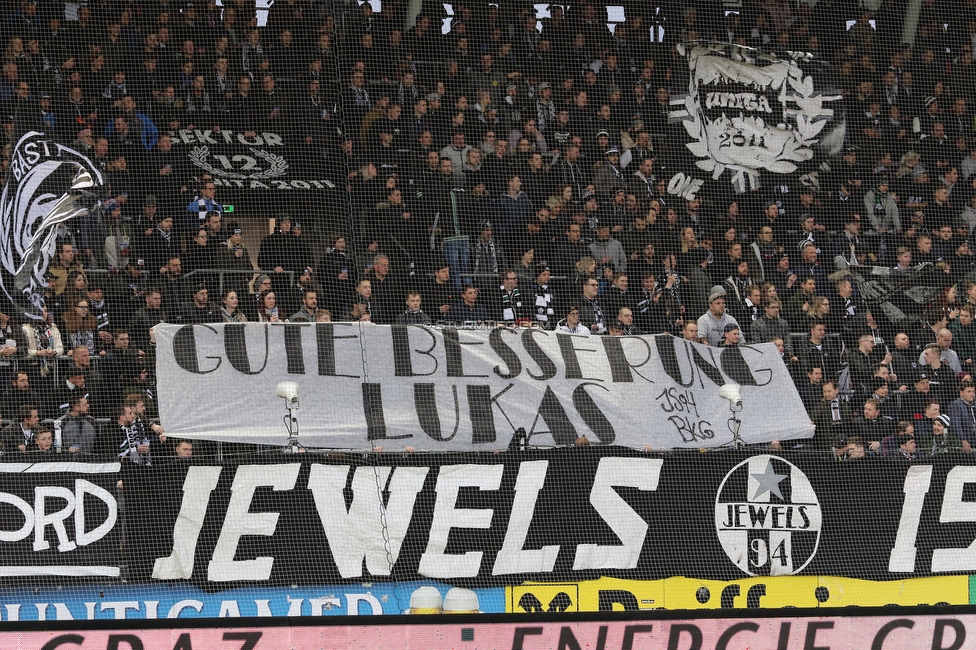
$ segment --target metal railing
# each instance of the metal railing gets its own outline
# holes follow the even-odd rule
[[[295,271],[286,271],[282,274],[278,274],[273,271],[269,271],[257,269],[248,270],[238,269],[227,269],[210,268],[206,269],[196,269],[180,275],[184,278],[190,278],[196,276],[218,276],[218,282],[217,291],[222,293],[225,286],[225,277],[232,275],[254,276],[264,274],[268,275],[273,278],[279,275],[284,275],[288,277],[289,284],[294,284]],[[106,269],[86,268],[84,273],[89,274],[110,276],[112,272]]]

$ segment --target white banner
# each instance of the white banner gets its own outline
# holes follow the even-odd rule
[[[810,54],[799,52],[782,55],[721,43],[678,45],[678,52],[687,58],[690,73],[687,94],[672,96],[669,118],[682,123],[691,140],[685,146],[697,159],[695,165],[718,180],[726,170],[730,172],[733,185],[739,193],[755,188],[761,170],[782,174],[792,173],[803,163],[814,160],[816,146],[828,152],[841,144],[844,131],[833,107],[840,108],[841,94],[824,79],[822,62]]]
[[[532,445],[567,445],[584,435],[593,443],[658,449],[716,447],[731,443],[729,402],[719,396],[719,387],[727,382],[742,385],[741,436],[748,443],[811,437],[814,431],[789,374],[772,344],[719,349],[695,344],[666,335],[633,337],[578,337],[531,329],[460,330],[353,323],[161,325],[156,328],[159,405],[163,425],[172,436],[198,439],[282,445],[287,441],[285,401],[275,395],[278,382],[291,381],[299,384],[299,442],[308,447],[404,449],[458,451],[505,449],[517,429],[524,428]]]

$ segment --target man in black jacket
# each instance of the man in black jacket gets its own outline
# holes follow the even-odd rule
[[[812,415],[813,411],[823,396],[823,376],[822,369],[818,367],[810,367],[806,373],[807,381],[799,382],[797,386],[799,394],[808,413]]]
[[[277,229],[261,241],[258,257],[258,267],[270,276],[275,291],[280,292],[288,286],[288,279],[286,273],[291,267],[297,252],[297,240],[292,233],[292,220],[289,214],[281,214],[278,219]]]
[[[580,322],[583,326],[589,328],[592,334],[606,334],[608,325],[606,317],[598,297],[599,289],[599,284],[596,279],[590,278],[585,280],[582,286],[582,296],[579,302]]]
[[[873,336],[869,334],[864,334],[859,339],[857,349],[851,351],[849,359],[850,377],[853,391],[860,394],[873,375],[873,371],[875,366],[875,361],[872,356],[875,348],[875,342]]]
[[[836,443],[842,438],[846,445],[846,438],[854,433],[854,419],[850,408],[845,401],[840,400],[836,382],[832,380],[825,380],[823,384],[823,399],[812,409],[811,418],[816,426],[816,430],[813,441],[813,447],[818,450],[827,450],[840,445]]]
[[[145,353],[151,350],[150,341],[150,329],[167,319],[161,308],[162,298],[159,288],[151,287],[145,291],[145,306],[134,313],[129,325],[131,343],[137,351]]]
[[[425,301],[432,309],[437,318],[442,318],[456,301],[456,295],[455,286],[450,277],[450,265],[443,261],[434,266],[434,277],[429,283],[422,295]]]
[[[830,297],[830,308],[828,315],[831,331],[840,333],[849,347],[853,347],[855,334],[866,327],[866,310],[861,301],[853,294],[853,287],[850,280],[845,278],[835,283],[835,296]]]
[[[875,398],[871,398],[865,403],[862,417],[855,420],[855,431],[870,450],[878,451],[884,438],[893,433],[893,422],[881,415],[881,402]]]
[[[582,168],[579,161],[579,147],[575,145],[569,145],[564,152],[562,158],[558,160],[552,171],[552,178],[560,185],[571,185],[573,192],[573,197],[579,199],[588,184],[588,177]]]
[[[478,289],[472,285],[467,285],[462,293],[461,300],[454,305],[446,314],[446,320],[453,322],[458,325],[465,324],[477,324],[484,323],[490,320],[489,312],[478,300]]]
[[[33,404],[26,404],[20,407],[17,415],[18,419],[5,427],[0,433],[0,448],[7,454],[12,454],[18,451],[25,452],[29,450],[39,425],[39,413],[38,406]]]
[[[812,321],[810,327],[810,336],[800,354],[800,360],[808,367],[822,367],[825,380],[835,380],[840,370],[841,354],[841,348],[838,342],[826,336],[826,327],[822,322]]]
[[[518,286],[518,276],[514,270],[506,269],[501,273],[502,283],[495,300],[490,309],[492,318],[510,325],[515,324],[527,316],[527,305],[523,306],[522,294]]]
[[[410,325],[414,324],[425,325],[431,325],[431,318],[421,309],[421,294],[416,291],[411,291],[407,293],[406,302],[407,309],[396,317],[396,325]]]
[[[26,404],[39,405],[44,404],[40,393],[30,388],[30,382],[28,372],[18,371],[12,376],[11,387],[0,396],[0,416],[7,420],[13,419],[19,411],[21,406]]]
[[[179,257],[180,247],[177,235],[174,229],[173,217],[169,216],[163,216],[150,235],[144,236],[138,246],[138,257],[144,259],[147,267],[153,272],[164,273],[164,269],[171,257]]]
[[[575,274],[575,266],[582,258],[590,255],[589,248],[581,242],[582,226],[578,223],[570,221],[565,232],[565,238],[556,242],[555,251],[555,259],[550,262],[555,266],[556,275],[571,277]]]
[[[898,332],[894,338],[894,349],[892,353],[891,372],[893,376],[893,386],[899,390],[903,386],[910,389],[920,369],[917,352],[912,348],[908,334],[904,332]]]
[[[216,310],[209,300],[209,292],[205,283],[197,286],[195,291],[189,302],[182,303],[178,322],[188,324],[196,324],[217,322],[221,319],[216,315]]]

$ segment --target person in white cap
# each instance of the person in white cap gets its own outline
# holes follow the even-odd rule
[[[730,324],[738,326],[736,319],[726,312],[725,302],[726,292],[722,287],[716,285],[710,290],[708,311],[698,318],[699,341],[712,346],[718,346],[723,339],[726,325]]]

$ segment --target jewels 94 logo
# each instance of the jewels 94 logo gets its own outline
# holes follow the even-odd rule
[[[752,576],[775,576],[796,574],[803,570],[816,554],[822,527],[822,513],[819,501],[806,475],[794,465],[778,457],[767,455],[758,455],[743,461],[726,475],[717,493],[715,507],[715,522],[718,538],[729,559],[745,573]]]

